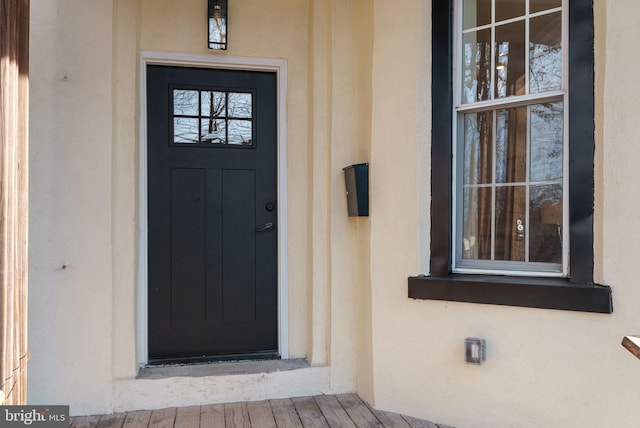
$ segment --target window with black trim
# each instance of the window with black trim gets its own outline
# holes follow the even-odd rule
[[[611,288],[593,283],[594,98],[593,13],[591,0],[433,0],[432,144],[431,273],[409,279],[409,298],[432,299],[608,313],[612,312]]]

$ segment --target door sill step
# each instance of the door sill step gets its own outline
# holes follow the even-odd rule
[[[136,379],[162,379],[174,377],[195,377],[218,376],[237,375],[263,373],[269,373],[283,371],[287,371],[311,367],[305,359],[292,359],[286,360],[273,359],[267,360],[220,361],[195,364],[178,364],[152,365],[141,368]]]
[[[240,354],[212,355],[211,356],[207,355],[188,357],[178,357],[164,358],[150,359],[148,366],[161,366],[174,365],[197,364],[221,362],[240,361],[274,360],[280,359],[280,354],[276,351],[263,351],[259,352]]]

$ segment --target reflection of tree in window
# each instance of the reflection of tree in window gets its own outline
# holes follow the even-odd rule
[[[208,118],[206,121],[206,127],[203,128],[202,142],[207,143],[222,144],[226,143],[226,139],[224,125],[224,119],[226,106],[225,97],[225,93],[210,91],[202,92],[203,106],[203,114],[208,113]]]
[[[193,144],[199,142],[198,121],[199,110],[198,91],[194,90],[173,90],[173,97],[174,125],[174,143],[189,143]]]
[[[562,21],[560,12],[531,18],[530,29],[530,40],[529,44],[530,66],[530,93],[538,93],[551,90],[557,90],[561,88],[562,63],[561,36]]]
[[[562,261],[564,110],[561,95],[549,92],[562,90],[562,11],[543,12],[551,8],[561,7],[560,0],[463,0],[464,14],[461,43],[461,111],[463,115],[461,142],[463,159],[458,163],[462,177],[461,195],[456,196],[463,206],[458,212],[458,255],[463,261],[462,267],[492,266],[488,264],[467,264],[469,260],[501,262],[494,266],[518,266],[512,263],[536,262],[560,265]],[[529,100],[515,99],[510,103],[509,98],[536,94]],[[536,12],[534,16],[527,15],[526,8]]]
[[[173,93],[174,129],[174,143],[179,144],[189,143],[193,144],[238,145],[252,145],[252,94],[245,93],[214,91],[181,90],[175,89]]]
[[[464,82],[463,99],[463,103],[469,103],[477,101],[488,100],[490,95],[491,75],[490,68],[491,56],[491,32],[487,30],[474,31],[464,35],[464,44],[463,61],[464,65],[463,78]]]

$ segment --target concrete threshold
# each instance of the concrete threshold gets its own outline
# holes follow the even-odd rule
[[[308,368],[311,366],[305,359],[291,359],[287,360],[266,360],[244,361],[227,361],[192,364],[177,364],[153,366],[148,366],[141,369],[136,379],[162,379],[178,377],[198,377],[221,376],[251,374],[270,373]]]

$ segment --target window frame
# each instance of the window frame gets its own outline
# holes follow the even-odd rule
[[[255,91],[238,91],[225,88],[220,89],[212,86],[206,87],[190,85],[171,85],[170,88],[171,93],[169,103],[173,111],[170,115],[169,121],[170,127],[170,134],[174,137],[168,140],[169,146],[174,147],[208,148],[223,149],[257,149],[255,128],[256,118],[253,106],[255,102]],[[202,142],[202,138],[201,120],[208,117],[202,114],[202,108],[201,93],[212,92],[223,93],[225,96],[225,115],[216,119],[225,121],[225,143],[220,143]],[[175,136],[175,118],[194,119],[198,120],[198,142],[177,142]],[[174,95],[176,91],[189,91],[198,92],[198,110],[197,114],[188,114],[176,113]],[[228,143],[229,137],[228,126],[230,121],[242,121],[251,123],[251,144],[246,144]],[[230,94],[243,94],[251,96],[251,113],[250,117],[241,117],[228,114],[228,98]]]
[[[441,300],[605,313],[613,313],[611,287],[593,283],[594,148],[594,40],[593,9],[592,0],[569,0],[566,12],[568,16],[567,64],[568,92],[567,96],[568,120],[568,184],[569,271],[567,277],[563,278],[452,273],[453,251],[452,220],[453,206],[452,176],[454,88],[453,58],[455,37],[454,12],[455,0],[432,0],[432,121],[431,156],[431,202],[430,274],[410,277],[408,283],[408,296],[415,299]]]
[[[535,12],[524,11],[524,14],[504,21],[491,21],[487,24],[465,28],[463,24],[464,0],[458,0],[454,3],[452,79],[453,89],[452,129],[453,161],[452,184],[454,199],[452,217],[452,271],[459,273],[501,275],[566,277],[568,269],[568,228],[564,227],[568,222],[567,200],[568,180],[566,176],[568,165],[567,153],[568,149],[567,69],[568,60],[566,47],[568,36],[567,0],[561,0],[561,6]],[[500,111],[509,111],[516,108],[526,108],[529,116],[532,106],[561,102],[563,106],[562,145],[562,177],[560,181],[562,188],[562,240],[561,259],[559,263],[543,262],[524,260],[520,261],[496,259],[472,259],[463,257],[462,238],[464,226],[463,211],[464,172],[463,168],[464,122],[466,115],[484,112],[491,112],[494,123],[493,132],[496,132],[495,123]],[[477,32],[479,27],[484,31],[497,34],[499,29],[517,23],[522,23],[523,30],[527,33],[532,21],[540,17],[549,17],[559,13],[561,18],[561,47],[559,88],[536,92],[531,90],[530,55],[528,48],[523,51],[525,61],[526,93],[517,95],[497,96],[497,84],[495,68],[495,53],[492,49],[491,62],[490,93],[487,100],[463,101],[464,84],[463,79],[463,40],[466,32]],[[513,187],[513,183],[497,181],[494,176],[491,181],[480,184],[475,188],[496,189]],[[528,254],[529,232],[529,217],[527,208],[525,218],[525,253]],[[524,187],[528,195],[532,180],[529,174],[519,186]],[[494,158],[492,164],[495,169],[496,149],[494,140],[492,145]],[[492,209],[497,209],[496,200],[492,200]],[[531,34],[524,34],[523,40],[529,40]],[[491,236],[496,237],[495,223]],[[492,241],[492,252],[497,249]],[[496,220],[492,211],[492,221]],[[531,132],[527,124],[527,133]]]

